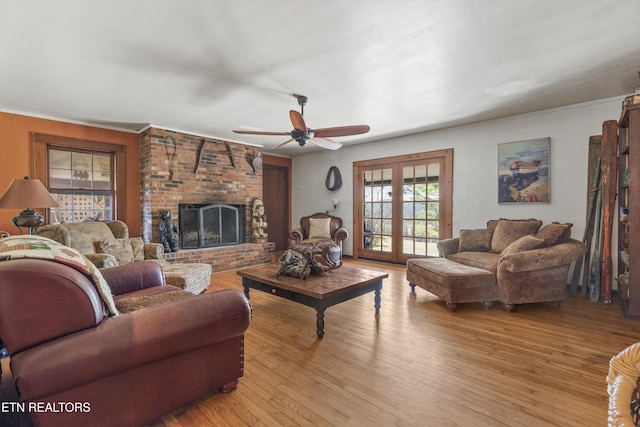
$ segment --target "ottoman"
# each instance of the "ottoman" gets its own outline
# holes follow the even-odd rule
[[[407,269],[406,276],[413,293],[416,285],[444,300],[449,310],[453,312],[457,309],[457,303],[482,302],[486,310],[490,308],[497,299],[497,287],[495,275],[489,271],[460,264],[445,258],[421,258],[407,260]]]
[[[161,265],[165,278],[166,284],[175,286],[197,295],[205,291],[210,284],[212,269],[211,264],[201,263],[171,263]]]

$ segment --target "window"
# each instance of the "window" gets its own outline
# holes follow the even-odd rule
[[[34,141],[34,149],[36,161],[36,175],[47,187],[59,206],[48,210],[48,223],[80,222],[88,219],[95,220],[112,220],[124,216],[124,185],[117,182],[124,183],[124,146],[114,144],[35,134]]]
[[[60,207],[49,209],[49,223],[81,222],[87,219],[100,220],[113,220],[114,197],[113,174],[113,155],[109,153],[64,150],[58,148],[48,148],[48,175],[49,191]]]

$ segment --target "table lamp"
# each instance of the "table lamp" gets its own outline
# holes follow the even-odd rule
[[[35,234],[38,227],[44,223],[44,217],[33,208],[43,208],[58,207],[57,203],[39,179],[30,179],[27,175],[22,179],[14,179],[4,193],[0,198],[0,208],[7,209],[28,207],[11,220],[23,235],[22,227],[28,228],[29,234]]]

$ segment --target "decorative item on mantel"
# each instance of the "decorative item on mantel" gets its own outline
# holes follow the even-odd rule
[[[39,179],[30,179],[27,175],[23,179],[14,179],[4,193],[0,198],[0,208],[8,209],[13,208],[23,208],[28,207],[12,220],[13,224],[18,228],[21,234],[23,234],[22,227],[27,228],[29,234],[35,234],[38,227],[44,223],[44,217],[32,207],[43,208],[59,207],[59,205]]]
[[[159,225],[159,229],[161,234],[161,242],[164,248],[165,253],[173,252],[177,252],[179,250],[178,237],[179,232],[177,227],[171,218],[171,210],[161,210],[162,220]]]
[[[171,135],[167,135],[164,139],[165,154],[166,153],[169,166],[169,181],[171,182],[173,181],[174,167],[175,160],[177,148],[177,144],[175,138]]]
[[[251,157],[250,163],[253,169],[255,175],[256,171],[262,167],[263,161],[261,154],[263,153],[259,152],[258,153],[257,157],[255,154]]]
[[[256,198],[253,200],[252,213],[252,238],[254,243],[263,243],[267,241],[267,233],[263,230],[267,229],[267,218],[264,211],[264,206],[262,201],[260,198]]]
[[[224,142],[226,149],[226,151],[211,152],[214,154],[221,154],[229,156],[230,165],[227,166],[223,165],[218,165],[216,166],[227,168],[235,168],[235,160],[234,155],[229,142]],[[200,146],[198,150],[197,161],[194,171],[194,173],[197,173],[202,163],[205,151],[205,147],[207,140],[203,138],[201,141]],[[212,141],[214,143],[221,142],[223,141]]]

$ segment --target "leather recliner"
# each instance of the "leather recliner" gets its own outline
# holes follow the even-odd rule
[[[107,318],[104,305],[92,282],[84,274],[65,264],[37,259],[0,260],[0,335],[10,355],[11,371],[21,402],[34,408],[28,413],[36,426],[86,425],[97,426],[136,426],[143,425],[206,394],[217,391],[229,392],[235,389],[243,373],[244,357],[244,334],[249,325],[251,315],[249,303],[241,292],[230,288],[157,305]],[[129,264],[100,270],[118,302],[128,298],[142,298],[170,292],[186,292],[165,283],[159,264],[150,261]]]

